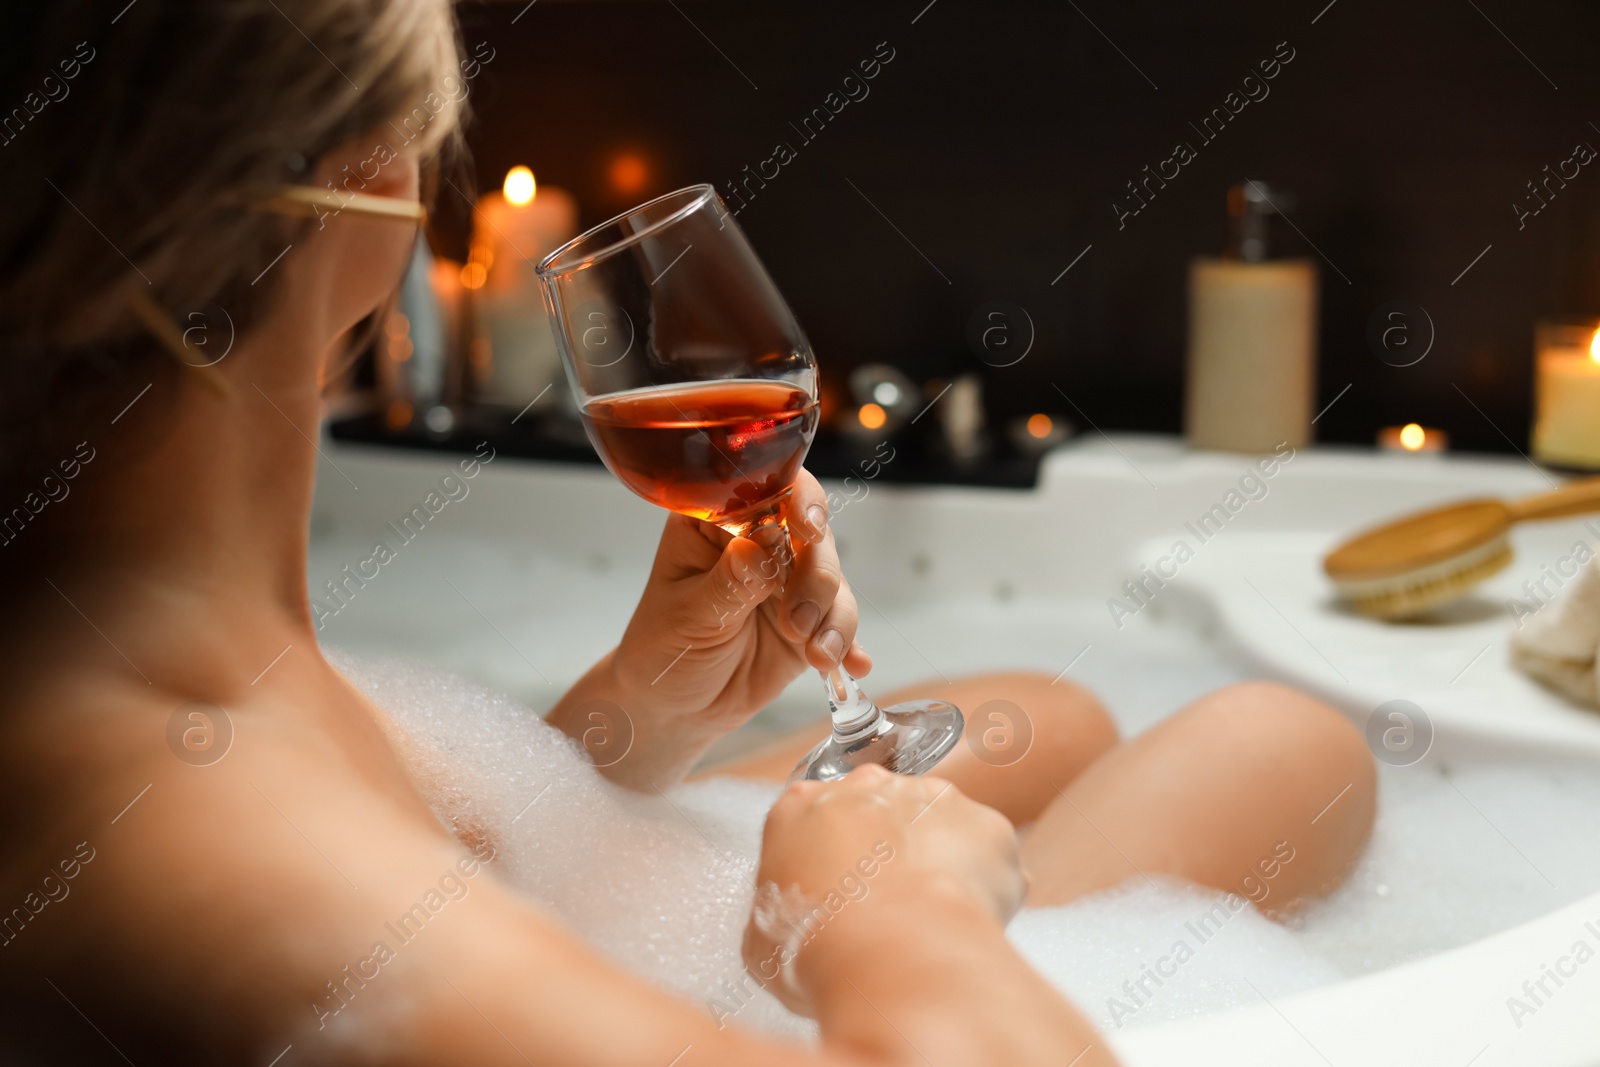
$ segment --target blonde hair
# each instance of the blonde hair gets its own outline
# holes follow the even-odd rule
[[[65,0],[20,7],[0,47],[0,108],[19,101],[27,108],[0,118],[0,340],[0,491],[24,471],[29,455],[77,432],[71,426],[132,397],[117,385],[169,379],[179,368],[128,310],[134,292],[182,321],[188,313],[223,308],[233,331],[248,332],[273,296],[274,275],[260,272],[309,223],[249,210],[247,202],[287,183],[308,182],[321,156],[369,134],[397,153],[427,158],[458,148],[465,97],[462,55],[449,0],[141,0],[108,23],[105,5]]]

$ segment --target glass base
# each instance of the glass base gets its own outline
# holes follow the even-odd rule
[[[833,780],[843,777],[856,767],[868,764],[881,765],[896,773],[914,775],[924,773],[938,763],[960,741],[965,721],[958,707],[941,700],[924,699],[897,704],[882,710],[871,728],[848,740],[841,740],[837,730],[807,754],[797,765],[789,780]]]

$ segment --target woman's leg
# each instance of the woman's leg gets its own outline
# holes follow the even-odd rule
[[[1145,733],[1114,749],[1078,776],[1044,812],[1023,843],[1023,862],[1031,877],[1030,906],[1063,903],[1135,877],[1166,874],[1247,896],[1269,913],[1287,911],[1306,898],[1324,894],[1339,883],[1356,861],[1370,832],[1375,812],[1376,768],[1359,732],[1333,709],[1286,686],[1259,682],[1233,686],[1205,696]]]
[[[940,687],[919,686],[889,693],[877,698],[883,706],[931,694],[956,704],[966,714],[968,734],[932,773],[953,782],[964,794],[1002,812],[1017,826],[1035,820],[1083,770],[1117,744],[1117,728],[1093,694],[1071,683],[1028,671],[969,676]],[[714,768],[715,774],[784,780],[803,756],[828,734],[826,721],[742,759]]]

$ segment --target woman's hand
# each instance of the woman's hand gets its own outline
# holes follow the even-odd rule
[[[795,552],[791,569],[781,591],[782,569],[776,556],[748,538],[735,538],[712,524],[675,514],[668,517],[645,590],[617,649],[575,686],[547,719],[583,740],[609,775],[634,786],[665,788],[680,779],[716,738],[738,727],[778,695],[808,665],[823,669],[839,663],[858,677],[870,671],[871,660],[855,641],[858,609],[840,570],[828,518],[826,495],[814,477],[802,470],[783,509]]]
[[[777,696],[807,665],[823,669],[843,661],[846,669],[858,675],[870,671],[871,661],[855,642],[858,606],[842,576],[830,527],[825,493],[814,477],[802,470],[784,510],[794,550],[792,569],[783,588],[780,561],[750,538],[734,538],[715,525],[678,515],[668,517],[649,580],[617,652],[617,669],[624,685],[639,693],[639,707],[654,715],[680,718],[724,732],[738,726]]]
[[[765,828],[755,909],[745,934],[743,950],[747,969],[792,1010],[811,1015],[808,979],[838,962],[849,969],[848,955],[873,949],[858,938],[915,906],[1001,928],[1020,907],[1026,892],[1015,829],[999,812],[970,800],[944,779],[896,775],[870,764],[835,782],[799,782],[790,786],[769,813]]]

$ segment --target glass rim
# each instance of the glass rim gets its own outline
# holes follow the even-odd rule
[[[715,195],[715,187],[708,183],[699,183],[666,193],[618,214],[569,240],[539,261],[535,268],[537,277],[544,279],[575,272],[606,259],[681,220],[710,201]],[[638,231],[587,254],[571,263],[559,264],[561,259],[608,228],[635,214],[686,194],[693,194],[684,205]]]

